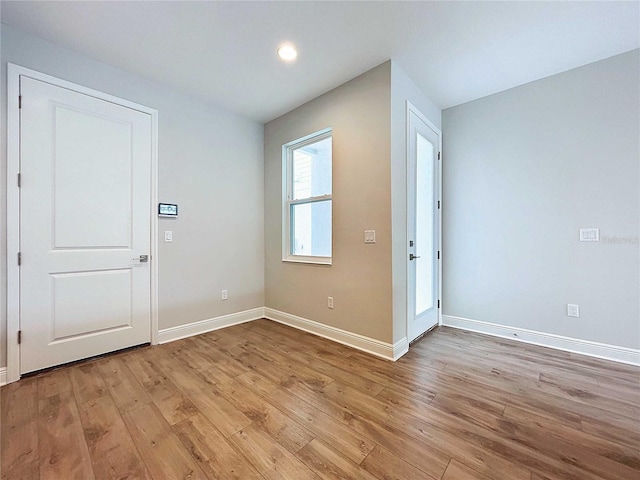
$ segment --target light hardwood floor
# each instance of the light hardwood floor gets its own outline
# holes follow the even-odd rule
[[[64,368],[14,383],[1,389],[1,479],[250,479],[553,480],[640,479],[640,368],[580,356],[441,327],[420,341],[399,362],[391,363],[264,319],[156,347],[148,347]]]

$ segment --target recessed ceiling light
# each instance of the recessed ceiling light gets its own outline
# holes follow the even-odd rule
[[[286,44],[279,47],[277,51],[278,56],[283,60],[289,62],[295,60],[297,56],[297,51],[292,45]]]

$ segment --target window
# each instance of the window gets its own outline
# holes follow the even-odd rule
[[[331,264],[332,248],[332,129],[326,129],[289,143],[283,146],[283,184],[284,188],[283,213],[283,260],[316,263]]]

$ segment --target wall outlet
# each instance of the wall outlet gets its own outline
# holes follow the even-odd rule
[[[224,288],[221,292],[221,298],[223,301],[228,299],[228,291],[225,289]]]
[[[334,307],[334,301],[333,297],[329,296],[328,298],[327,305],[329,309],[333,309]]]
[[[580,230],[580,242],[599,242],[599,228],[585,228]]]
[[[575,304],[567,304],[567,316],[572,317],[579,317],[579,305]]]

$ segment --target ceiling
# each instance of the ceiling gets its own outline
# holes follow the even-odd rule
[[[393,59],[441,109],[447,108],[640,47],[640,1],[571,2],[563,1],[531,2],[346,2],[274,2],[117,2],[23,2],[1,1],[2,22],[98,60],[168,86],[262,122],[271,120],[389,59]],[[291,41],[299,50],[298,60],[288,65],[275,56],[278,45]]]

